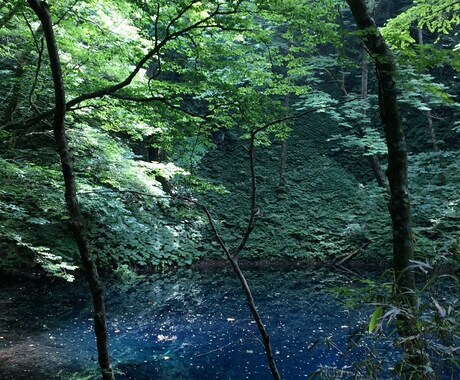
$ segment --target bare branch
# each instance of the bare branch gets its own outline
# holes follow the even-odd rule
[[[205,213],[208,219],[209,224],[213,232],[214,236],[216,240],[227,257],[230,261],[233,259],[231,252],[228,248],[223,239],[220,235],[214,221],[210,212],[208,208],[204,205],[199,203],[194,200],[189,199],[185,198],[181,198],[187,200],[191,202],[202,209]]]
[[[237,256],[238,254],[238,250],[234,252],[230,251],[223,240],[218,231],[211,214],[207,207],[193,200],[186,198],[181,198],[188,200],[202,209],[205,213],[207,217],[215,238],[224,252],[231,264],[241,284],[247,300],[248,305],[262,337],[262,341],[268,364],[274,380],[280,380],[280,375],[277,369],[270,342],[270,338],[255,304],[250,287],[239,265]],[[249,227],[254,223],[250,221],[245,235],[249,236],[250,232]],[[255,203],[255,195],[253,199]],[[255,207],[253,203],[252,208]]]

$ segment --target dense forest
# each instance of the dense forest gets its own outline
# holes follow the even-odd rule
[[[455,0],[326,0],[322,1],[192,0],[57,0],[47,3],[36,0],[5,0],[0,7],[0,270],[6,284],[25,282],[80,284],[79,278],[86,278],[93,304],[98,360],[103,380],[117,378],[111,362],[103,284],[172,271],[231,268],[242,287],[241,298],[246,300],[266,359],[266,378],[283,379],[276,365],[277,352],[244,272],[249,267],[264,272],[277,268],[341,271],[358,280],[364,279],[363,270],[390,276],[389,289],[367,279],[360,285],[368,289],[357,294],[346,287],[336,291],[344,299],[369,308],[368,334],[383,334],[383,330],[396,329],[395,349],[402,353],[391,375],[375,370],[361,376],[352,370],[339,376],[318,371],[313,375],[324,378],[355,378],[452,379],[460,377],[458,296],[445,295],[457,287],[460,264],[460,141],[459,136],[460,2]],[[448,281],[446,294],[422,293],[437,281]]]

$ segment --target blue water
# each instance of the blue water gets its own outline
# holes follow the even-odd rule
[[[231,271],[207,272],[182,271],[177,273],[160,274],[122,284],[105,280],[111,357],[119,379],[145,380],[150,379],[227,380],[265,380],[271,378],[257,328],[251,317],[239,283]],[[253,290],[255,300],[270,335],[276,361],[282,378],[286,380],[307,379],[310,374],[322,367],[335,368],[343,372],[343,379],[347,371],[358,370],[353,365],[374,355],[377,349],[371,339],[362,339],[351,352],[347,352],[348,338],[358,325],[365,325],[372,310],[347,310],[327,290],[335,286],[356,286],[348,277],[321,271],[300,271],[249,271],[246,275]],[[95,342],[91,314],[91,304],[85,283],[42,287],[3,287],[0,292],[8,307],[0,324],[0,361],[17,371],[8,377],[15,380],[51,379],[68,374],[97,368]],[[395,354],[384,353],[385,348],[380,346],[381,379],[390,378],[389,371],[394,363]]]

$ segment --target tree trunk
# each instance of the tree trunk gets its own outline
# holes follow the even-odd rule
[[[245,294],[248,305],[261,335],[264,348],[268,364],[274,380],[280,380],[281,378],[276,363],[270,341],[270,337],[261,318],[260,314],[255,304],[250,287],[239,265],[238,256],[245,247],[248,240],[255,226],[256,217],[258,213],[257,202],[257,185],[255,167],[255,140],[257,133],[267,128],[270,124],[267,125],[251,132],[250,147],[249,152],[251,179],[251,204],[248,223],[240,242],[237,248],[230,250],[218,232],[217,228],[209,211],[206,206],[200,204],[194,201],[193,202],[201,207],[205,212],[212,230],[213,230],[215,239],[219,244],[233,268],[239,280]]]
[[[378,186],[382,188],[387,190],[387,193],[389,193],[389,188],[381,167],[380,161],[377,155],[373,155],[369,157],[370,164],[374,174],[375,179],[376,178]]]
[[[280,189],[284,189],[286,185],[286,175],[287,153],[287,138],[285,138],[282,142],[280,154],[280,163],[279,178],[279,182],[278,186]],[[290,100],[289,95],[285,95],[284,104],[286,114],[287,116],[287,112],[289,105]]]
[[[38,0],[27,0],[30,6],[41,21],[47,45],[54,86],[56,105],[53,124],[54,135],[60,157],[65,185],[65,194],[66,202],[71,221],[72,228],[79,250],[86,274],[93,300],[95,333],[97,340],[98,358],[103,380],[115,380],[110,362],[108,350],[108,339],[106,323],[106,316],[102,285],[98,273],[91,251],[83,219],[77,199],[75,181],[72,160],[69,150],[65,130],[65,122],[66,102],[61,67],[49,9],[47,4]]]
[[[367,32],[363,38],[367,48],[375,60],[375,66],[378,82],[380,115],[384,128],[388,151],[388,166],[387,173],[391,194],[389,206],[393,230],[393,266],[395,274],[395,294],[399,307],[403,310],[397,323],[398,333],[401,337],[407,366],[408,377],[415,379],[434,379],[435,377],[431,369],[431,364],[425,350],[422,337],[416,323],[416,305],[414,273],[410,268],[410,263],[413,258],[413,244],[412,227],[407,175],[407,153],[400,115],[397,103],[397,92],[395,76],[396,66],[393,58],[368,11],[364,0],[346,0],[349,6],[359,29]]]
[[[18,60],[17,66],[13,74],[13,81],[12,94],[5,111],[4,116],[4,123],[6,124],[12,122],[14,114],[16,110],[19,103],[20,93],[21,93],[22,81],[24,73],[24,67],[28,60],[22,53]]]
[[[436,132],[434,128],[433,121],[433,116],[430,110],[426,112],[428,125],[428,129],[433,147],[433,149],[436,153],[440,152],[439,146],[437,141]],[[441,164],[438,156],[437,162],[440,171],[439,174],[439,181],[441,186],[446,185],[446,179],[444,171],[441,168]],[[423,36],[423,32],[422,28],[417,28],[418,40],[419,46],[424,44]]]
[[[389,189],[388,184],[385,178],[381,168],[380,161],[378,155],[374,154],[369,157],[370,164],[379,187],[386,189],[389,194]],[[368,57],[368,53],[364,49],[362,57],[361,84],[361,98],[366,100],[368,93],[369,64]],[[360,128],[360,132],[364,135],[364,131],[363,128]],[[364,110],[363,117],[366,117],[366,113]]]
[[[282,142],[280,154],[280,163],[279,182],[278,186],[280,189],[284,189],[286,185],[286,171],[287,151],[287,139],[284,139]]]

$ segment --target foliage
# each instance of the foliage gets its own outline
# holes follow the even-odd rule
[[[414,213],[414,217],[416,241],[416,249],[421,257],[427,257],[434,263],[442,262],[446,258],[454,259],[449,248],[457,235],[458,217],[458,188],[455,184],[457,180],[458,170],[458,152],[435,153],[421,153],[410,157],[411,168],[409,180],[412,184],[413,191],[411,200]],[[440,186],[437,178],[441,169],[436,165],[437,159],[441,154],[443,165],[442,169],[450,179],[448,185]]]
[[[456,294],[459,285],[456,277],[449,274],[436,273],[428,263],[413,261],[412,269],[417,270],[421,289],[417,295],[420,306],[418,319],[431,360],[432,369],[441,377],[455,377],[458,370],[459,360],[458,352],[460,344],[457,333],[460,327],[458,321],[459,306]],[[356,364],[358,368],[364,365],[374,370],[380,368],[380,360],[387,357],[386,352],[399,352],[403,343],[404,338],[397,336],[395,326],[398,322],[399,314],[411,312],[398,307],[392,291],[393,276],[392,272],[388,272],[376,281],[372,279],[360,279],[361,287],[342,287],[332,290],[339,300],[345,300],[346,307],[362,309],[366,307],[369,311],[369,320],[363,321],[350,338],[350,350],[357,348],[360,341],[371,337],[375,339],[380,347],[372,353],[368,362]],[[409,364],[405,362],[403,357],[392,356],[399,361],[393,364],[394,378],[403,378]]]
[[[59,193],[62,186],[57,168],[49,168],[41,166],[39,161],[30,156],[28,152],[16,150],[15,156],[8,159],[1,158],[0,175],[2,179],[2,188],[0,198],[0,211],[2,228],[0,238],[3,247],[2,251],[1,270],[13,272],[30,265],[34,262],[46,268],[51,273],[68,279],[72,279],[70,272],[75,269],[72,264],[75,259],[74,244],[66,229],[65,207]],[[37,158],[50,152],[38,150]],[[55,235],[61,236],[61,239],[54,239]],[[26,187],[28,189],[27,193],[23,192]],[[50,247],[56,248],[50,252]]]
[[[410,27],[414,24],[419,28],[426,26],[431,33],[439,33],[448,34],[453,30],[456,25],[460,24],[460,19],[457,11],[460,10],[460,5],[457,1],[451,0],[438,1],[430,0],[416,0],[410,8],[388,23],[388,27],[386,31],[385,38],[390,42],[396,40],[390,31],[399,32],[398,37],[399,42],[404,46],[404,43],[414,43],[415,41],[409,34]]]
[[[460,20],[458,13],[460,9],[460,4],[455,0],[445,0],[441,1],[433,0],[417,0],[406,10],[388,22],[383,31],[386,41],[399,50],[405,58],[421,67],[431,67],[448,65],[454,68],[458,71],[460,67],[457,51],[459,47],[459,43],[458,39],[453,38],[456,34]],[[411,28],[414,26],[422,30],[426,28],[431,34],[435,36],[433,43],[421,45],[416,41],[411,33]]]
[[[364,156],[377,155],[384,157],[386,151],[376,119],[376,95],[358,100],[358,55],[348,48],[355,42],[342,28],[347,26],[347,15],[334,0],[308,4],[293,1],[255,2],[251,1],[165,2],[118,1],[114,0],[72,2],[60,0],[51,4],[62,62],[69,105],[67,123],[82,204],[99,264],[115,268],[187,265],[200,258],[219,257],[202,217],[192,206],[170,197],[179,194],[211,203],[227,240],[235,242],[245,224],[249,178],[248,163],[244,148],[250,132],[275,120],[316,109],[301,120],[277,123],[257,135],[257,175],[261,213],[245,256],[254,259],[287,257],[294,260],[327,259],[355,251],[370,241],[366,255],[386,258],[390,246],[385,194],[371,182],[372,175]],[[28,121],[48,110],[54,102],[41,32],[29,9],[20,2],[11,2],[0,11],[0,87],[2,91],[1,166],[2,269],[7,271],[38,264],[53,275],[68,276],[78,261],[67,225],[58,164],[46,116],[35,122]],[[456,237],[456,155],[455,146],[440,153],[424,153],[425,145],[415,140],[411,177],[419,256],[448,256]],[[423,112],[438,110],[455,114],[451,83],[439,80],[436,73],[420,72],[426,65],[405,65],[401,78],[402,103]],[[415,16],[434,33],[456,27],[456,18],[446,0],[444,9],[429,1],[419,1],[385,27],[389,40],[392,32],[405,35]],[[277,187],[279,143],[288,139],[287,189]],[[434,184],[438,160],[451,180],[444,188]],[[446,135],[456,138],[451,124],[444,122]],[[410,127],[409,136],[422,136],[418,126]],[[343,79],[348,95],[339,92],[337,85]],[[216,133],[226,136],[223,142],[212,141]],[[155,163],[146,152],[156,150]]]

